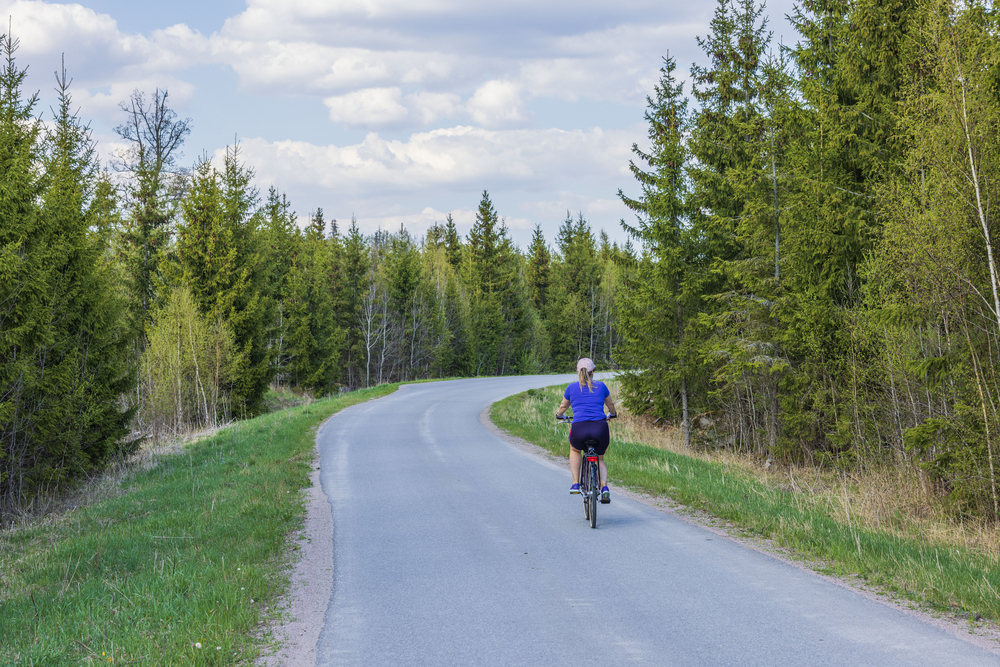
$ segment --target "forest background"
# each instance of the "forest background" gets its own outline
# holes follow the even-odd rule
[[[688,447],[722,447],[769,459],[844,469],[909,465],[960,516],[989,521],[1000,519],[996,465],[1000,402],[1000,288],[992,207],[1000,194],[1000,60],[996,13],[991,3],[932,0],[803,0],[791,18],[799,34],[791,48],[773,44],[762,10],[753,0],[719,0],[709,34],[699,40],[706,62],[691,69],[692,90],[685,94],[668,56],[648,105],[649,147],[633,146],[635,184],[620,195],[637,217],[622,223],[632,239],[621,247],[569,212],[550,244],[538,226],[527,250],[516,248],[485,190],[471,231],[463,240],[450,217],[418,239],[402,228],[367,235],[316,210],[301,230],[291,204],[276,186],[261,194],[236,144],[219,165],[202,158],[189,169],[177,159],[192,121],[176,117],[166,91],[136,92],[124,102],[118,134],[129,146],[102,171],[85,124],[73,112],[68,74],[56,75],[60,102],[50,122],[39,119],[36,97],[25,94],[13,36],[4,36],[0,96],[0,513],[9,518],[35,495],[84,477],[135,451],[146,438],[182,433],[261,412],[269,385],[317,395],[382,383],[426,378],[565,371],[582,355],[619,372],[628,409],[677,424]]]

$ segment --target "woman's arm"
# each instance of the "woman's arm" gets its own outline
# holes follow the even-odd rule
[[[569,407],[570,407],[570,403],[569,399],[564,398],[561,403],[555,414],[557,418],[561,418]]]
[[[614,403],[610,396],[605,397],[605,405],[608,409],[610,414],[616,414],[616,408]]]

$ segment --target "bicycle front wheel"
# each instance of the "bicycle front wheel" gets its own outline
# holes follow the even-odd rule
[[[600,490],[600,481],[598,467],[595,463],[590,465],[590,487],[589,491],[590,501],[590,510],[589,515],[590,524],[592,529],[596,528],[597,520],[597,507]]]

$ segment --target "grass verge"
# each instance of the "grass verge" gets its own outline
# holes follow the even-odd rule
[[[831,504],[830,496],[814,496],[801,489],[764,484],[745,466],[714,462],[618,438],[612,425],[612,445],[607,455],[611,481],[638,491],[668,497],[689,507],[700,509],[762,537],[768,538],[813,562],[826,574],[861,576],[867,583],[935,608],[973,619],[978,615],[994,620],[1000,619],[1000,564],[994,554],[953,545],[934,544],[863,526],[851,520],[850,497],[845,487],[846,514]],[[552,415],[561,398],[563,385],[515,395],[493,405],[490,418],[497,427],[563,457],[568,454],[566,427],[555,423]],[[846,521],[836,518],[844,514]]]
[[[270,606],[287,587],[285,552],[288,534],[302,525],[304,510],[301,489],[308,485],[316,427],[329,416],[351,405],[393,392],[397,383],[344,394],[241,422],[146,466],[127,471],[112,497],[0,533],[0,664],[30,665],[130,664],[153,665],[216,665],[247,664],[259,654],[260,642],[254,638]]]

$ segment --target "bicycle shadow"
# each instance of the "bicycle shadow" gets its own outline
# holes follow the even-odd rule
[[[631,512],[617,513],[610,509],[602,509],[607,506],[603,506],[598,510],[597,521],[597,529],[604,527],[625,527],[649,524],[653,519]],[[580,523],[588,523],[581,515]]]

